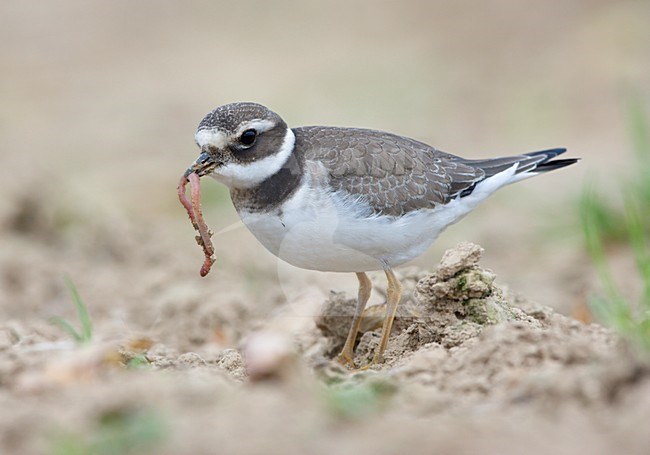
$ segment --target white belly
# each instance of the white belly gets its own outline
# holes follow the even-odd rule
[[[453,200],[447,204],[433,209],[412,212],[403,217],[379,216],[370,215],[367,206],[338,194],[324,191],[321,186],[303,186],[286,201],[281,210],[265,213],[239,211],[241,219],[260,242],[274,255],[295,266],[307,269],[336,272],[356,272],[380,270],[386,265],[393,267],[413,259],[423,253],[446,227],[462,218],[497,189],[510,181],[514,173],[512,169],[481,182],[471,195]]]
[[[425,228],[419,219],[430,217],[424,214],[413,216],[400,220],[393,217],[372,217],[354,218],[354,212],[330,199],[314,205],[300,205],[300,210],[285,206],[282,212],[276,211],[271,214],[261,214],[240,212],[240,216],[249,229],[268,250],[283,260],[295,266],[307,269],[336,272],[357,272],[383,269],[384,263],[394,266],[410,260],[425,251],[438,234]],[[299,199],[304,195],[296,194],[294,198]]]

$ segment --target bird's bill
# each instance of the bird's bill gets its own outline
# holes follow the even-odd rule
[[[202,152],[192,165],[187,169],[184,175],[187,177],[192,173],[196,173],[200,177],[210,174],[217,164],[212,156],[206,152]]]

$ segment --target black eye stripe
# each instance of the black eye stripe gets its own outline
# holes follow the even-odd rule
[[[258,132],[254,129],[247,129],[240,135],[239,142],[243,145],[248,147],[253,145],[256,139]]]

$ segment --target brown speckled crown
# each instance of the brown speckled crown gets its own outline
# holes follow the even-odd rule
[[[286,125],[279,115],[262,105],[251,102],[240,102],[219,106],[204,117],[198,126],[197,131],[208,129],[216,129],[231,133],[237,130],[242,122],[256,119],[263,120],[269,120],[282,125]]]

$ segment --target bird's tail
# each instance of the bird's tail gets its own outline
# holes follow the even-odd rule
[[[468,160],[464,163],[481,169],[486,173],[485,178],[488,178],[501,172],[517,164],[515,175],[519,175],[523,178],[565,167],[575,163],[580,160],[576,158],[558,159],[553,159],[566,152],[566,148],[556,148],[542,151],[533,152],[519,155],[481,160]]]
[[[472,194],[477,185],[487,181],[492,181],[494,186],[492,192],[505,185],[514,183],[534,176],[539,174],[568,166],[580,160],[576,158],[560,159],[553,159],[567,151],[565,148],[556,148],[542,151],[533,152],[520,155],[487,159],[473,160],[462,159],[462,163],[484,171],[482,177],[473,181],[470,185],[463,188],[457,193],[462,197]],[[495,177],[500,173],[513,170],[506,179]]]

